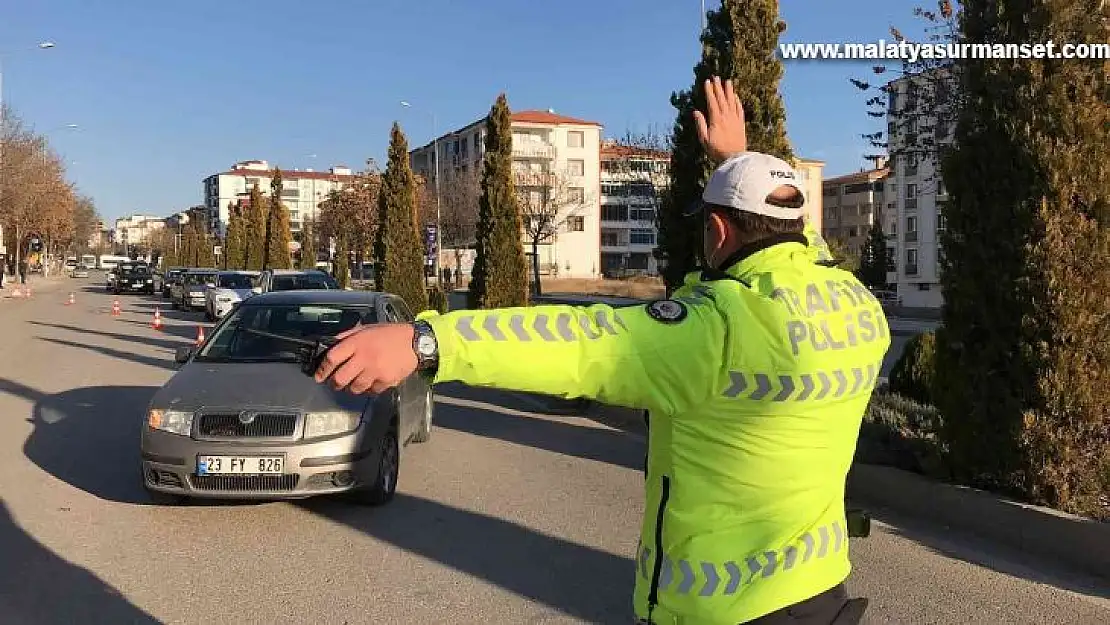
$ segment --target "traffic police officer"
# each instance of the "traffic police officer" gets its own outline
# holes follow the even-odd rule
[[[687,625],[857,622],[860,610],[848,598],[843,584],[850,572],[844,494],[860,425],[890,341],[885,317],[877,299],[848,272],[817,264],[803,232],[803,194],[792,166],[775,157],[746,151],[743,111],[730,85],[707,81],[708,118],[698,113],[699,132],[709,154],[722,162],[705,186],[702,203],[691,212],[704,226],[704,270],[691,274],[672,297],[629,308],[544,306],[421,314],[415,324],[380,324],[350,331],[328,353],[315,378],[358,393],[384,391],[420,369],[436,383],[449,381],[578,398],[649,410],[651,417],[645,508],[636,557],[635,612],[640,623]]]

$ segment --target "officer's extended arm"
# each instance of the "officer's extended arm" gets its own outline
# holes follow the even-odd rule
[[[724,319],[712,304],[685,305],[669,301],[652,316],[645,305],[617,309],[604,305],[578,307],[557,305],[472,311],[458,311],[427,319],[438,339],[440,354],[436,382],[459,381],[473,385],[548,394],[570,398],[583,397],[614,405],[676,413],[714,394],[726,342]]]

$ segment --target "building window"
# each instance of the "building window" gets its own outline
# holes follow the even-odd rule
[[[584,146],[584,131],[570,131],[567,133],[568,147],[573,148],[580,148]]]
[[[300,198],[299,189],[295,188],[283,188],[281,194],[281,198],[287,198],[291,199]]]
[[[602,219],[604,221],[614,221],[623,222],[628,220],[629,213],[627,205],[615,204],[606,204],[601,207]]]
[[[584,176],[585,164],[584,160],[580,159],[569,159],[567,162],[567,175],[572,176]]]
[[[905,274],[912,276],[918,274],[918,249],[906,249],[905,254]]]
[[[947,195],[947,191],[942,178],[940,178],[939,171],[937,175],[936,190],[936,194],[939,196],[943,196]]]
[[[630,244],[635,245],[655,245],[655,233],[654,229],[634,228],[630,230],[629,239]]]
[[[937,231],[942,232],[946,230],[946,220],[943,214],[938,213],[937,218]]]
[[[905,186],[905,199],[916,199],[918,190],[916,183],[907,183]]]
[[[584,204],[584,188],[580,187],[569,187],[567,195],[568,203],[573,204]]]
[[[896,271],[896,249],[888,246],[886,257],[886,269],[888,272],[892,272]]]
[[[848,229],[848,238],[854,238],[859,236],[858,226],[850,226]]]
[[[567,229],[568,232],[584,232],[584,216],[571,216],[566,219]]]
[[[252,188],[256,186],[260,186],[260,178],[246,178],[245,182],[246,188],[248,191]]]
[[[600,244],[603,246],[609,246],[613,247],[620,246],[620,235],[619,231],[613,230],[602,229],[600,233]]]
[[[635,207],[631,207],[630,216],[632,220],[641,221],[655,221],[655,209],[648,207]]]

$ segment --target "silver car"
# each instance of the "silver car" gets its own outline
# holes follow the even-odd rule
[[[343,492],[362,503],[380,505],[392,500],[396,488],[401,447],[409,442],[424,442],[430,438],[434,403],[430,386],[416,374],[396,388],[376,396],[350,394],[318,383],[302,370],[305,352],[319,337],[332,336],[360,324],[412,321],[412,314],[397,296],[364,291],[315,290],[275,292],[247,298],[217,325],[201,348],[181,347],[176,357],[182,368],[156,393],[150,405],[141,437],[141,461],[144,486],[156,503],[174,503],[186,497],[240,499],[290,499]]]
[[[175,286],[170,288],[176,289],[180,288],[179,295],[170,302],[174,309],[179,308],[187,311],[194,310],[204,310],[206,302],[206,292],[209,287],[215,286],[217,278],[218,271],[211,269],[189,269],[182,277],[180,287]]]

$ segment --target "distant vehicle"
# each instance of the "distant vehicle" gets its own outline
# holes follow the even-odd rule
[[[64,264],[67,269],[72,270],[78,264],[78,260],[76,256],[67,256]]]
[[[100,255],[97,260],[97,267],[102,270],[106,271],[110,271],[115,268],[118,264],[131,261],[130,257],[115,255]]]
[[[187,310],[199,310],[205,308],[206,298],[206,292],[209,287],[215,286],[218,270],[212,269],[189,269],[183,274],[180,286],[172,286],[175,297],[170,300],[173,308]]]
[[[78,264],[72,268],[71,273],[71,277],[76,278],[89,278],[89,271],[87,266],[83,264]]]
[[[182,267],[169,267],[163,272],[161,286],[162,297],[167,298],[172,297],[172,285],[179,282],[186,268]]]
[[[97,265],[97,256],[89,254],[81,255],[79,263],[89,269],[94,269]]]
[[[257,286],[253,290],[255,294],[267,293],[275,291],[302,290],[335,290],[340,288],[337,282],[330,276],[322,271],[312,270],[265,270],[260,275]]]
[[[129,261],[120,264],[110,273],[116,277],[112,284],[112,292],[117,295],[125,292],[153,294],[155,290],[154,283],[154,276],[150,268],[146,263]]]
[[[225,271],[217,274],[215,287],[209,288],[206,293],[205,315],[208,320],[220,319],[230,312],[238,303],[254,295],[253,290],[260,273],[252,271]]]
[[[356,395],[317,383],[301,369],[304,353],[321,337],[330,337],[361,324],[412,321],[412,314],[397,296],[365,291],[317,290],[274,292],[246,299],[217,325],[202,347],[182,346],[174,357],[182,368],[153,396],[141,437],[140,449],[144,486],[155,503],[174,504],[186,498],[287,499],[342,493],[359,503],[379,505],[392,501],[396,490],[402,447],[409,442],[425,442],[431,437],[434,406],[433,392],[424,379],[415,373],[395,388],[378,395]]]

